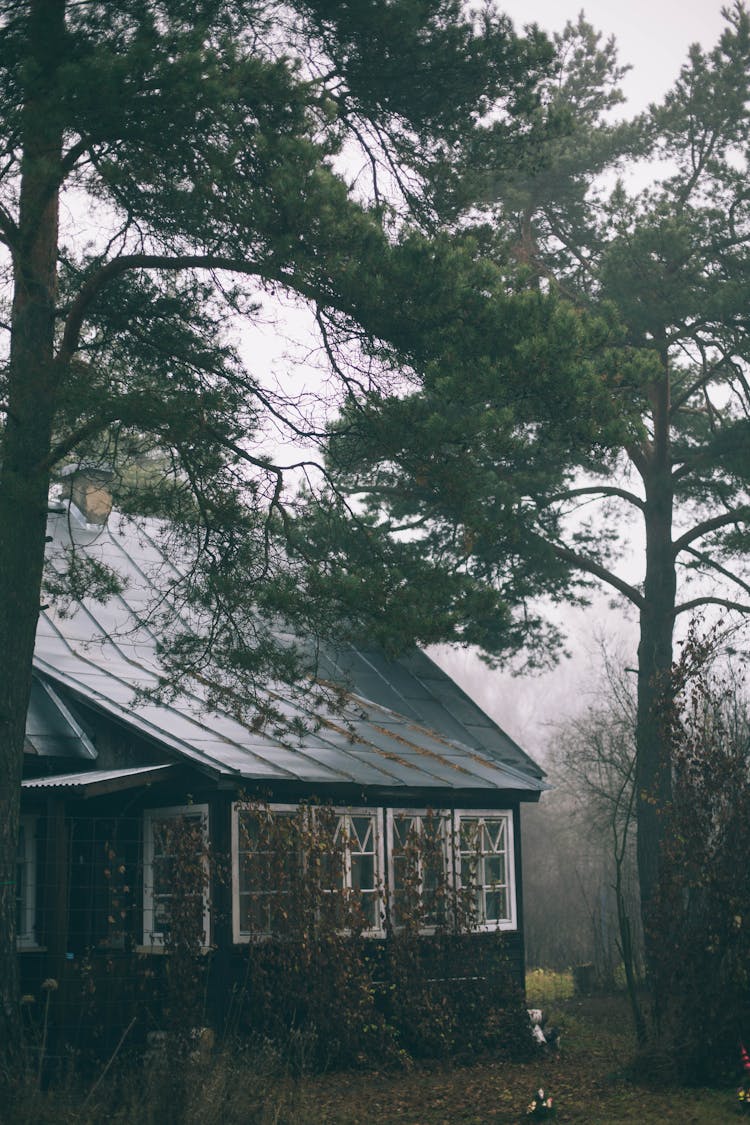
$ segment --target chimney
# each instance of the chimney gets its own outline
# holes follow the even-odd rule
[[[73,464],[65,466],[61,471],[60,475],[63,480],[64,495],[71,500],[88,524],[102,525],[106,523],[113,506],[113,499],[109,485],[114,476],[114,471],[106,466],[82,463],[77,465]]]

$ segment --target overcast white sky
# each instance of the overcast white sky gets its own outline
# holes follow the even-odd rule
[[[721,16],[722,3],[711,0],[589,0],[589,4],[561,3],[555,0],[501,0],[499,6],[510,15],[519,30],[525,24],[536,22],[546,31],[558,31],[583,8],[589,22],[607,37],[614,35],[619,47],[620,62],[634,66],[624,84],[631,111],[639,111],[663,95],[675,79],[692,43],[698,42],[705,47],[711,47],[718,41],[724,21]]]

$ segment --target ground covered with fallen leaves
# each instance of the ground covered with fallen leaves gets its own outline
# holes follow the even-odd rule
[[[213,1056],[176,1066],[173,1072],[131,1063],[124,1055],[118,1066],[83,1084],[80,1078],[42,1089],[34,1069],[0,1101],[1,1125],[192,1125],[444,1125],[522,1125],[533,1120],[525,1114],[538,1086],[555,1099],[556,1123],[585,1122],[595,1125],[673,1122],[680,1125],[726,1125],[741,1118],[736,1084],[718,1090],[639,1083],[633,1077],[634,1040],[625,996],[572,997],[572,981],[563,980],[551,1003],[529,993],[529,1004],[544,1007],[561,1032],[560,1051],[541,1050],[532,1061],[517,1065],[490,1058],[464,1066],[414,1065],[407,1069],[356,1073],[300,1074],[298,1068],[259,1053],[219,1051]]]
[[[556,1122],[582,1122],[612,1125],[622,1122],[674,1122],[683,1125],[717,1125],[739,1120],[736,1088],[715,1089],[658,1087],[634,1082],[628,1075],[634,1048],[627,1006],[623,996],[559,1001],[553,1013],[563,1032],[559,1052],[545,1053],[526,1065],[490,1061],[448,1069],[420,1067],[400,1074],[328,1075],[299,1084],[278,1117],[279,1122],[308,1122],[313,1125],[371,1125],[372,1121],[424,1125],[514,1125],[527,1119],[526,1110],[537,1086],[552,1095],[557,1107]]]

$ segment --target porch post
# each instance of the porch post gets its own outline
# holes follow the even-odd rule
[[[65,800],[55,796],[49,796],[47,804],[47,840],[45,872],[46,902],[44,934],[47,951],[48,974],[59,982],[63,978],[68,940],[68,897],[69,877],[68,834],[65,816]]]
[[[210,882],[211,937],[212,951],[207,997],[207,1011],[211,1025],[220,1033],[224,1031],[231,991],[233,938],[232,921],[232,907],[231,794],[227,792],[216,792],[209,797],[210,846],[212,859]]]

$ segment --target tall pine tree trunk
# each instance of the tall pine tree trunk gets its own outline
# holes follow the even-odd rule
[[[30,53],[23,118],[23,149],[18,232],[12,249],[14,286],[7,423],[3,438],[0,471],[0,1049],[11,1055],[19,1040],[18,972],[15,950],[15,873],[25,724],[31,681],[31,668],[39,606],[45,543],[49,479],[49,456],[56,397],[54,338],[58,236],[58,200],[62,171],[62,133],[59,100],[55,93],[56,70],[64,52],[64,0],[31,0],[28,25]]]
[[[646,566],[644,585],[644,605],[640,615],[636,743],[636,768],[637,854],[647,971],[653,976],[655,944],[659,941],[654,924],[654,912],[660,877],[661,855],[671,794],[671,766],[668,741],[663,728],[664,706],[671,696],[670,680],[673,655],[674,612],[676,601],[676,571],[672,540],[673,494],[669,416],[669,382],[665,356],[665,374],[663,380],[652,388],[654,436],[644,477],[645,496]]]

